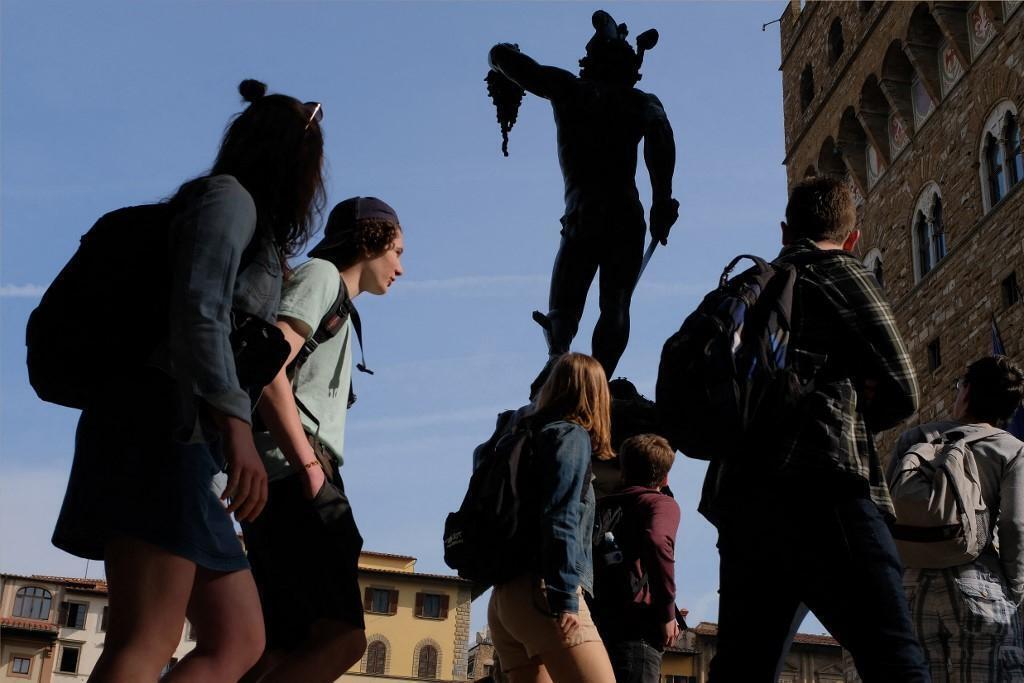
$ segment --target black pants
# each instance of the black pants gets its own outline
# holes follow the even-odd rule
[[[655,647],[643,638],[638,640],[604,641],[613,669],[616,683],[658,683],[660,679],[660,673],[663,651]]]
[[[326,482],[312,502],[304,498],[300,476],[293,475],[270,484],[267,505],[256,521],[242,525],[249,559],[260,596],[265,621],[268,649],[291,649],[308,639],[311,625],[319,619],[339,621],[360,629],[364,628],[363,603],[358,583],[358,560],[362,542],[339,473],[334,469],[334,483]]]
[[[781,665],[808,607],[851,655],[864,683],[926,683],[931,680],[921,647],[915,637],[902,585],[902,567],[890,532],[880,512],[866,495],[846,492],[809,497],[805,489],[775,490],[772,496],[761,495],[749,500],[748,514],[728,518],[720,523],[720,595],[718,648],[710,669],[710,683],[773,683],[779,679]]]

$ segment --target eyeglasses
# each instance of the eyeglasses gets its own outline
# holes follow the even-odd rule
[[[318,102],[306,102],[304,105],[310,113],[309,119],[304,130],[308,130],[311,125],[315,122],[318,124],[323,120],[323,111],[322,104]]]

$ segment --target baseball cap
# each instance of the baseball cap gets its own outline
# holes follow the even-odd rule
[[[400,225],[397,214],[393,208],[385,202],[375,197],[352,197],[341,202],[334,207],[330,213],[324,231],[324,238],[307,254],[311,257],[316,257],[330,251],[339,246],[342,242],[341,236],[355,225],[359,220],[370,219],[385,220]]]

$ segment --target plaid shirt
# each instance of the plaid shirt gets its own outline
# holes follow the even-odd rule
[[[912,365],[890,309],[873,276],[846,250],[819,250],[812,241],[805,238],[783,249],[777,261],[800,263],[800,274],[794,296],[792,347],[817,360],[814,390],[805,397],[801,414],[785,439],[781,457],[782,470],[796,472],[837,472],[855,475],[868,483],[871,498],[883,512],[894,517],[894,509],[873,436],[875,432],[891,428],[917,411],[918,389]]]

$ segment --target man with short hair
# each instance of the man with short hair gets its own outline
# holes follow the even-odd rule
[[[897,456],[908,452],[915,444],[933,443],[949,432],[970,440],[969,447],[977,468],[982,497],[988,510],[989,542],[975,561],[946,569],[907,569],[904,580],[915,629],[929,663],[933,681],[971,681],[975,683],[1001,683],[1024,680],[1024,646],[1018,609],[1024,597],[1024,443],[1005,431],[993,428],[1013,415],[1024,397],[1024,370],[1005,356],[989,356],[973,362],[956,385],[950,420],[921,425],[902,434],[896,449]]]
[[[608,558],[595,556],[595,589],[592,604],[592,613],[611,660],[617,683],[657,683],[660,679],[661,661],[665,647],[673,645],[680,634],[675,603],[674,550],[680,515],[679,506],[673,498],[661,491],[667,484],[667,476],[675,458],[675,451],[663,437],[652,434],[643,434],[626,439],[621,445],[618,454],[621,465],[623,489],[599,499],[597,506],[598,529],[605,514],[619,516],[610,545],[621,552],[621,557],[612,558],[613,565],[608,565]],[[610,549],[602,546],[602,539],[595,539],[600,553],[608,554]]]
[[[284,283],[277,324],[292,349],[285,367],[264,391],[258,410],[267,429],[254,435],[270,480],[267,506],[257,520],[243,525],[248,554],[261,600],[267,633],[266,653],[243,681],[266,683],[285,681],[310,683],[334,681],[361,659],[366,646],[362,599],[358,583],[358,560],[362,542],[340,475],[347,407],[350,403],[354,309],[349,302],[364,292],[382,296],[403,272],[400,260],[404,247],[402,230],[395,210],[374,197],[354,197],[339,203],[330,213],[322,241],[310,251],[310,260],[296,268]]]
[[[701,504],[703,511],[713,510],[718,519],[720,562],[719,639],[709,678],[714,683],[777,681],[791,641],[809,607],[849,653],[865,683],[928,682],[927,666],[913,630],[901,583],[902,567],[887,522],[893,515],[893,506],[873,438],[875,432],[892,427],[916,411],[918,395],[913,369],[889,308],[872,277],[851,253],[860,237],[852,195],[843,179],[816,177],[799,182],[792,190],[782,228],[783,248],[777,261],[793,263],[798,269],[788,358],[806,387],[792,419],[764,438],[764,448],[725,455],[724,466],[709,471]]]

